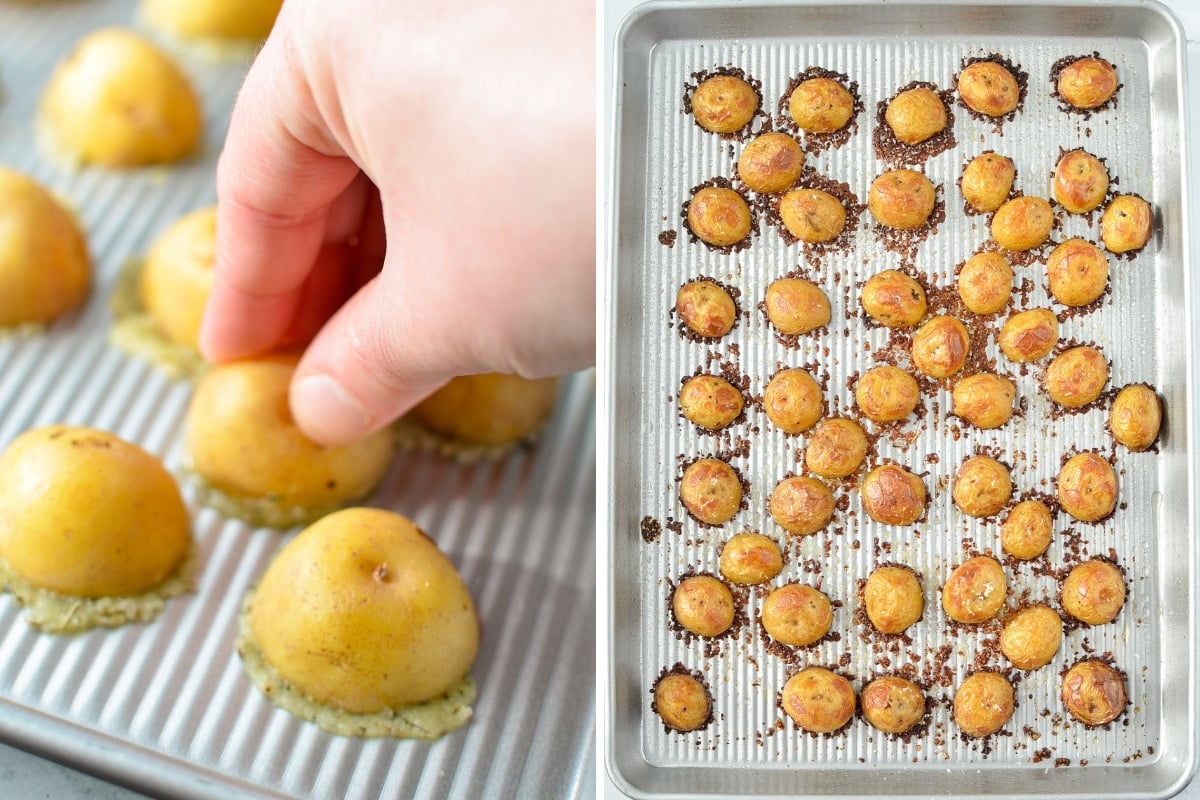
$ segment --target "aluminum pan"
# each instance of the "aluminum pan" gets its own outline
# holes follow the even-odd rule
[[[1195,755],[1192,501],[1190,354],[1190,297],[1184,184],[1182,32],[1172,17],[1157,4],[864,4],[842,5],[654,3],[630,14],[618,35],[609,330],[612,438],[609,486],[611,595],[608,766],[619,786],[638,797],[705,794],[915,794],[1078,793],[1082,795],[1164,796],[1181,787],[1194,770]],[[766,758],[746,741],[756,722],[769,717],[775,685],[763,690],[758,719],[724,701],[721,692],[738,681],[772,679],[727,656],[707,661],[665,633],[665,577],[675,577],[683,565],[711,563],[713,542],[686,525],[679,555],[655,553],[636,535],[642,515],[684,517],[673,498],[674,457],[715,449],[677,423],[666,397],[703,359],[666,332],[666,310],[675,287],[693,275],[737,276],[752,307],[764,270],[798,263],[797,250],[785,253],[769,229],[749,251],[731,259],[686,243],[684,233],[669,252],[655,241],[663,228],[677,228],[678,208],[689,187],[714,174],[729,175],[733,154],[707,140],[678,110],[683,78],[692,70],[736,62],[764,81],[765,106],[771,108],[788,77],[813,62],[839,69],[858,79],[868,110],[856,139],[868,143],[875,102],[917,76],[947,86],[961,55],[1018,49],[1035,91],[1045,94],[1044,65],[1097,39],[1128,52],[1130,71],[1121,78],[1138,99],[1121,109],[1146,122],[1122,148],[1114,173],[1125,177],[1122,188],[1152,194],[1167,232],[1152,257],[1137,306],[1105,323],[1110,332],[1138,330],[1145,318],[1155,321],[1146,343],[1125,356],[1114,356],[1113,386],[1127,382],[1126,372],[1148,369],[1167,402],[1171,420],[1157,465],[1124,477],[1123,491],[1143,497],[1127,528],[1160,531],[1121,556],[1138,562],[1147,579],[1134,588],[1140,610],[1127,656],[1146,655],[1140,735],[1154,741],[1155,755],[1126,764],[1055,769],[1014,758],[981,759],[960,748],[944,760],[908,763],[859,743],[820,747],[792,738]],[[677,657],[693,668],[704,668],[717,698],[718,722],[702,737],[667,736],[647,712],[652,676]],[[750,341],[756,315],[738,337],[743,373],[756,376],[752,363],[774,363],[777,352],[771,342]],[[889,45],[903,51],[907,65],[935,65],[900,76],[854,61],[867,49],[881,65]],[[958,199],[949,168],[961,164],[965,112],[956,108],[959,147],[941,170],[951,220]],[[1029,176],[1050,171],[997,138],[979,139],[1018,158],[1019,185],[1030,193]],[[730,530],[757,526],[762,488]],[[947,245],[930,272],[951,267],[964,258]],[[1066,436],[1084,442],[1098,433],[1072,421]],[[751,471],[767,461],[766,475],[781,476],[770,455],[754,454]],[[849,154],[836,170],[821,160],[822,172],[847,181]],[[926,578],[926,608],[937,604],[936,581]],[[872,171],[851,184],[862,199]],[[1078,737],[1055,747],[1089,749]],[[829,291],[837,318],[842,291]],[[1140,152],[1150,167],[1138,169],[1131,154]],[[1034,453],[1041,440],[1031,437],[1021,444]],[[1067,638],[1063,649],[1078,653],[1079,641]],[[835,356],[855,364],[851,347]],[[836,65],[811,57],[815,51],[834,58]],[[953,220],[942,231],[961,232]]]
[[[202,559],[198,592],[172,602],[154,624],[62,638],[31,632],[9,595],[0,595],[0,739],[157,796],[227,798],[232,796],[353,798],[526,796],[591,797],[595,794],[594,723],[594,380],[583,374],[568,381],[542,445],[491,465],[464,468],[427,455],[398,459],[372,503],[407,513],[432,534],[460,567],[483,618],[483,641],[474,674],[480,687],[475,718],[463,730],[432,743],[333,738],[269,705],[244,677],[233,650],[236,611],[244,589],[259,575],[286,534],[250,528],[190,503]],[[178,55],[204,99],[208,131],[202,156],[178,167],[109,174],[95,169],[66,174],[47,161],[32,144],[30,116],[51,68],[85,32],[109,24],[130,24],[136,4],[133,0],[93,0],[85,3],[0,3],[0,161],[33,174],[79,209],[97,263],[96,288],[84,310],[54,325],[45,337],[0,341],[0,447],[27,428],[54,422],[95,425],[142,444],[180,474],[178,445],[189,389],[108,345],[108,299],[122,264],[183,212],[214,200],[213,167],[245,63],[215,63],[188,51]]]

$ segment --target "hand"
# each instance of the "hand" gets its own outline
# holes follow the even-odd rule
[[[218,362],[265,352],[315,335],[301,359],[289,394],[294,418],[308,436],[327,445],[351,442],[387,424],[455,375],[500,371],[538,378],[588,366],[594,358],[595,253],[594,8],[577,0],[467,0],[455,4],[369,0],[288,0],[238,96],[218,170],[218,229],[214,286],[200,336],[204,356]]]

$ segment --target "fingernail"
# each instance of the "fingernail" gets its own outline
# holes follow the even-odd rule
[[[363,405],[335,379],[328,375],[318,374],[301,378],[293,388],[291,396],[292,411],[297,423],[309,437],[323,444],[337,445],[351,443],[363,437],[371,428],[372,418]]]

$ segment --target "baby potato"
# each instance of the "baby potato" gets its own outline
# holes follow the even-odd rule
[[[1106,196],[1109,185],[1109,178],[1107,170],[1103,162],[1095,156],[1081,149],[1075,149],[1062,155],[1056,165],[1053,180],[1053,192],[1056,200],[1070,213],[1082,214],[1090,211],[1099,206]]]
[[[771,422],[787,434],[802,433],[812,428],[824,414],[824,400],[820,387],[807,371],[800,368],[790,368],[781,371],[771,378],[764,392],[763,402],[764,410]]]
[[[818,189],[802,188],[787,193],[781,200],[779,206],[780,217],[786,229],[801,242],[813,244],[830,242],[837,238],[844,230],[846,219],[845,208],[837,198],[827,192]]]
[[[781,694],[781,704],[785,712],[801,729],[815,733],[833,733],[847,724],[853,716],[856,706],[856,697],[852,686],[846,678],[821,667],[809,667],[795,674],[786,682]]]
[[[216,210],[214,206],[191,212],[177,220],[160,235],[151,246],[142,267],[139,288],[142,305],[166,338],[197,350],[200,326],[207,301],[212,289],[216,239]]]
[[[1057,301],[1065,305],[1075,307],[1086,305],[1098,299],[1103,293],[1108,283],[1109,267],[1107,258],[1101,250],[1093,244],[1080,238],[1071,238],[1056,246],[1047,260],[1046,268],[1050,292]]]
[[[141,0],[140,9],[141,16],[153,27],[178,37],[188,39],[234,39],[263,40],[271,30],[284,0]]]
[[[864,592],[864,602],[867,615],[872,625],[879,631],[886,634],[900,634],[920,619],[923,613],[924,601],[921,585],[912,569],[896,566],[884,566],[873,571],[866,581]]]
[[[992,238],[1004,249],[1011,251],[1025,251],[1041,246],[1047,239],[1053,227],[1054,221],[1053,209],[1047,201],[1039,197],[1023,196],[1008,201],[1001,205],[992,218],[991,227]]]
[[[123,168],[180,161],[195,150],[201,138],[203,119],[199,100],[187,78],[169,57],[135,32],[119,28],[103,28],[87,35],[55,70],[43,94],[39,108],[40,122],[55,153],[84,165]]]
[[[932,378],[945,378],[956,373],[962,369],[969,354],[970,338],[966,327],[957,319],[947,316],[939,315],[932,318],[918,329],[913,338],[911,348],[913,362],[920,372]]]
[[[979,373],[959,381],[954,387],[952,394],[953,414],[982,429],[994,429],[1004,424],[1012,417],[1016,388],[1012,381],[993,373]]]
[[[689,512],[702,523],[713,525],[723,524],[735,516],[742,503],[742,485],[740,477],[727,462],[713,458],[702,458],[692,463],[685,469],[680,484],[680,499]]]
[[[1044,553],[1050,544],[1053,532],[1053,518],[1049,509],[1043,502],[1036,500],[1026,500],[1017,504],[1008,515],[1001,527],[1001,543],[1003,551],[1019,559],[1026,560],[1038,557]]]
[[[1008,260],[999,252],[982,252],[972,256],[963,265],[957,280],[958,292],[965,306],[973,313],[983,315],[993,314],[1004,308],[1010,300],[1014,275]]]
[[[15,439],[0,456],[0,555],[16,573],[35,586],[65,595],[91,598],[136,596],[160,585],[181,562],[191,540],[190,521],[177,484],[158,459],[137,446],[107,432],[84,427],[56,425],[26,431]]]
[[[1000,649],[1013,665],[1024,670],[1036,669],[1049,663],[1060,648],[1062,636],[1062,622],[1057,612],[1045,605],[1034,605],[1022,609],[1005,624],[1000,637]]]
[[[702,374],[686,379],[679,392],[678,400],[683,416],[696,425],[707,430],[720,430],[730,425],[743,412],[744,400],[742,393],[725,379],[714,375]]]
[[[722,576],[734,584],[747,585],[766,583],[780,573],[783,567],[782,553],[778,545],[770,538],[759,533],[739,533],[730,538],[722,548],[719,560],[719,568]]]
[[[913,682],[897,676],[884,676],[874,680],[863,689],[860,698],[863,716],[870,725],[883,732],[898,734],[911,730],[926,714],[926,699],[923,690]]]
[[[735,616],[732,593],[724,583],[714,577],[706,575],[693,575],[680,582],[672,595],[672,608],[675,619],[683,628],[694,634],[709,638],[719,636],[732,626]]]
[[[865,311],[872,319],[889,328],[915,327],[924,317],[927,310],[927,301],[925,291],[917,281],[899,270],[889,269],[876,274],[867,280],[862,289],[860,301]]]
[[[1153,215],[1150,205],[1143,199],[1135,195],[1120,195],[1111,201],[1102,214],[1100,224],[1102,241],[1109,252],[1120,253],[1137,251],[1145,247],[1151,237]]]
[[[492,446],[510,445],[533,437],[539,432],[553,411],[558,389],[558,378],[528,379],[513,375],[488,373],[454,378],[420,403],[410,412],[413,418],[424,427],[440,435],[462,443]]]
[[[25,323],[48,323],[83,303],[90,289],[92,266],[84,236],[77,222],[49,192],[31,178],[15,170],[0,165],[0,329]]]
[[[1058,342],[1059,335],[1057,318],[1051,310],[1046,308],[1034,308],[1014,314],[1005,321],[998,339],[998,345],[1003,354],[1012,362],[1030,362],[1038,360],[1049,354]]]
[[[393,437],[384,429],[351,446],[324,447],[306,438],[292,418],[288,402],[289,387],[297,359],[289,355],[233,362],[216,366],[198,381],[187,415],[185,441],[192,469],[208,486],[238,500],[266,500],[282,514],[288,509],[297,509],[300,519],[312,520],[367,495],[383,477],[393,454]],[[292,520],[262,519],[255,522],[282,527],[296,522]]]
[[[769,511],[775,522],[787,532],[797,536],[809,535],[826,527],[832,518],[835,502],[831,491],[821,480],[807,476],[794,476],[781,480],[776,486],[769,501]]]
[[[864,510],[871,518],[884,524],[895,525],[911,525],[925,512],[926,494],[924,485],[920,477],[896,465],[886,463],[870,471],[864,479],[860,488],[860,495]]]
[[[832,606],[827,596],[815,588],[801,584],[791,583],[778,588],[771,592],[764,601],[761,612],[761,619],[764,630],[775,640],[783,644],[796,647],[803,647],[818,641],[828,632],[832,624]]]
[[[855,385],[855,401],[862,412],[872,421],[880,423],[894,422],[905,418],[914,411],[920,396],[918,382],[905,371],[891,365],[882,365],[870,369],[859,378]]]
[[[729,292],[712,280],[702,279],[686,283],[677,291],[675,308],[678,316],[685,326],[697,336],[708,339],[721,338],[731,331],[737,320],[737,306]]]
[[[829,323],[831,316],[830,302],[824,291],[814,283],[800,278],[782,278],[771,283],[765,291],[764,308],[769,321],[783,335],[796,335],[808,333]]]
[[[885,120],[899,141],[911,145],[925,141],[940,132],[946,127],[948,119],[947,110],[938,93],[927,87],[916,87],[899,93],[889,101],[885,113]]]
[[[767,132],[756,137],[746,145],[737,163],[738,175],[751,191],[763,193],[779,193],[790,189],[799,178],[804,166],[805,158],[803,149],[790,135],[778,132]]]
[[[753,222],[748,204],[741,194],[730,188],[712,186],[699,189],[691,198],[687,212],[687,223],[694,236],[713,247],[727,247],[740,243],[749,236]]]
[[[1010,113],[1016,109],[1020,98],[1020,89],[1016,78],[1006,67],[999,63],[985,60],[975,62],[967,66],[960,72],[957,83],[959,95],[965,105],[973,111],[991,117],[1000,117]]]
[[[919,228],[928,220],[933,211],[936,201],[936,190],[932,183],[925,175],[911,169],[895,169],[882,174],[873,181],[868,192],[868,209],[879,224],[893,229],[908,230]]]
[[[711,717],[711,702],[708,691],[702,683],[690,674],[678,673],[669,673],[661,678],[655,685],[654,694],[654,709],[665,725],[678,732],[687,732],[701,728]]]
[[[839,82],[830,78],[817,77],[805,80],[798,84],[789,97],[789,113],[798,126],[806,132],[822,134],[835,132],[845,127],[853,116],[855,105],[854,99],[850,92]]]
[[[1070,106],[1083,110],[1098,108],[1108,102],[1115,93],[1118,87],[1116,72],[1114,66],[1101,58],[1093,57],[1083,57],[1067,65],[1059,72],[1056,84],[1058,95]]]
[[[805,463],[812,472],[824,478],[834,478],[847,476],[857,470],[864,460],[868,445],[867,439],[860,425],[852,420],[841,418],[831,418],[818,425],[810,436],[805,453]]]
[[[1158,437],[1162,418],[1162,408],[1158,397],[1153,388],[1145,384],[1134,384],[1122,388],[1114,400],[1110,411],[1109,426],[1115,440],[1129,449],[1135,451],[1147,450]]]
[[[1067,350],[1054,358],[1048,367],[1045,377],[1045,385],[1050,398],[1059,405],[1070,408],[1079,408],[1097,400],[1109,378],[1109,366],[1103,355],[1095,348],[1082,346]]]
[[[991,212],[996,210],[1009,198],[1015,178],[1015,165],[1011,159],[993,152],[986,152],[972,159],[965,167],[962,176],[960,187],[966,202],[974,210],[980,212]]]
[[[758,94],[746,80],[733,75],[714,75],[701,82],[692,94],[690,101],[693,115],[698,125],[708,131],[723,134],[737,133],[747,126],[759,109],[760,99]]]
[[[405,517],[382,509],[352,508],[327,515],[298,534],[278,551],[255,590],[248,611],[249,631],[264,657],[290,684],[317,702],[353,713],[374,713],[426,701],[444,694],[466,677],[477,655],[480,625],[469,591],[453,565],[430,537]]]
[[[986,456],[973,456],[964,461],[957,474],[953,488],[953,497],[956,505],[965,513],[974,517],[986,517],[995,514],[1007,503],[1011,496],[1012,486],[1008,468],[996,459]]]
[[[1010,682],[1002,674],[993,672],[977,672],[964,680],[955,693],[953,704],[953,716],[958,727],[967,735],[974,738],[984,737],[997,732],[1008,722],[1014,712],[1014,691]]]
[[[969,559],[951,572],[943,588],[942,597],[943,609],[948,617],[961,623],[970,624],[983,622],[994,617],[1003,605],[1007,594],[1006,578],[1002,566],[993,558],[986,556],[979,556]]]
[[[1128,704],[1128,695],[1124,677],[1114,668],[1098,660],[1084,660],[1072,666],[1064,677],[1061,693],[1064,707],[1074,718],[1090,726],[1104,725],[1116,719]]]
[[[1057,480],[1057,493],[1062,508],[1075,518],[1084,522],[1096,522],[1109,516],[1115,507],[1118,489],[1116,474],[1109,462],[1099,454],[1092,452],[1083,452],[1071,457],[1060,470]]]
[[[1113,621],[1122,609],[1126,596],[1126,588],[1122,572],[1115,564],[1102,559],[1091,559],[1077,565],[1069,572],[1062,585],[1061,600],[1063,608],[1070,616],[1089,625],[1102,625]]]

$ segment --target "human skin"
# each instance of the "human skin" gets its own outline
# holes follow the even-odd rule
[[[594,360],[594,10],[588,2],[474,2],[452,15],[436,4],[354,0],[349,5],[293,0],[285,7],[239,93],[218,167],[218,229],[214,287],[199,339],[204,356],[219,363],[313,338],[299,364],[289,394],[294,417],[306,434],[325,445],[352,442],[389,423],[455,375],[498,371],[535,379],[588,366]]]

